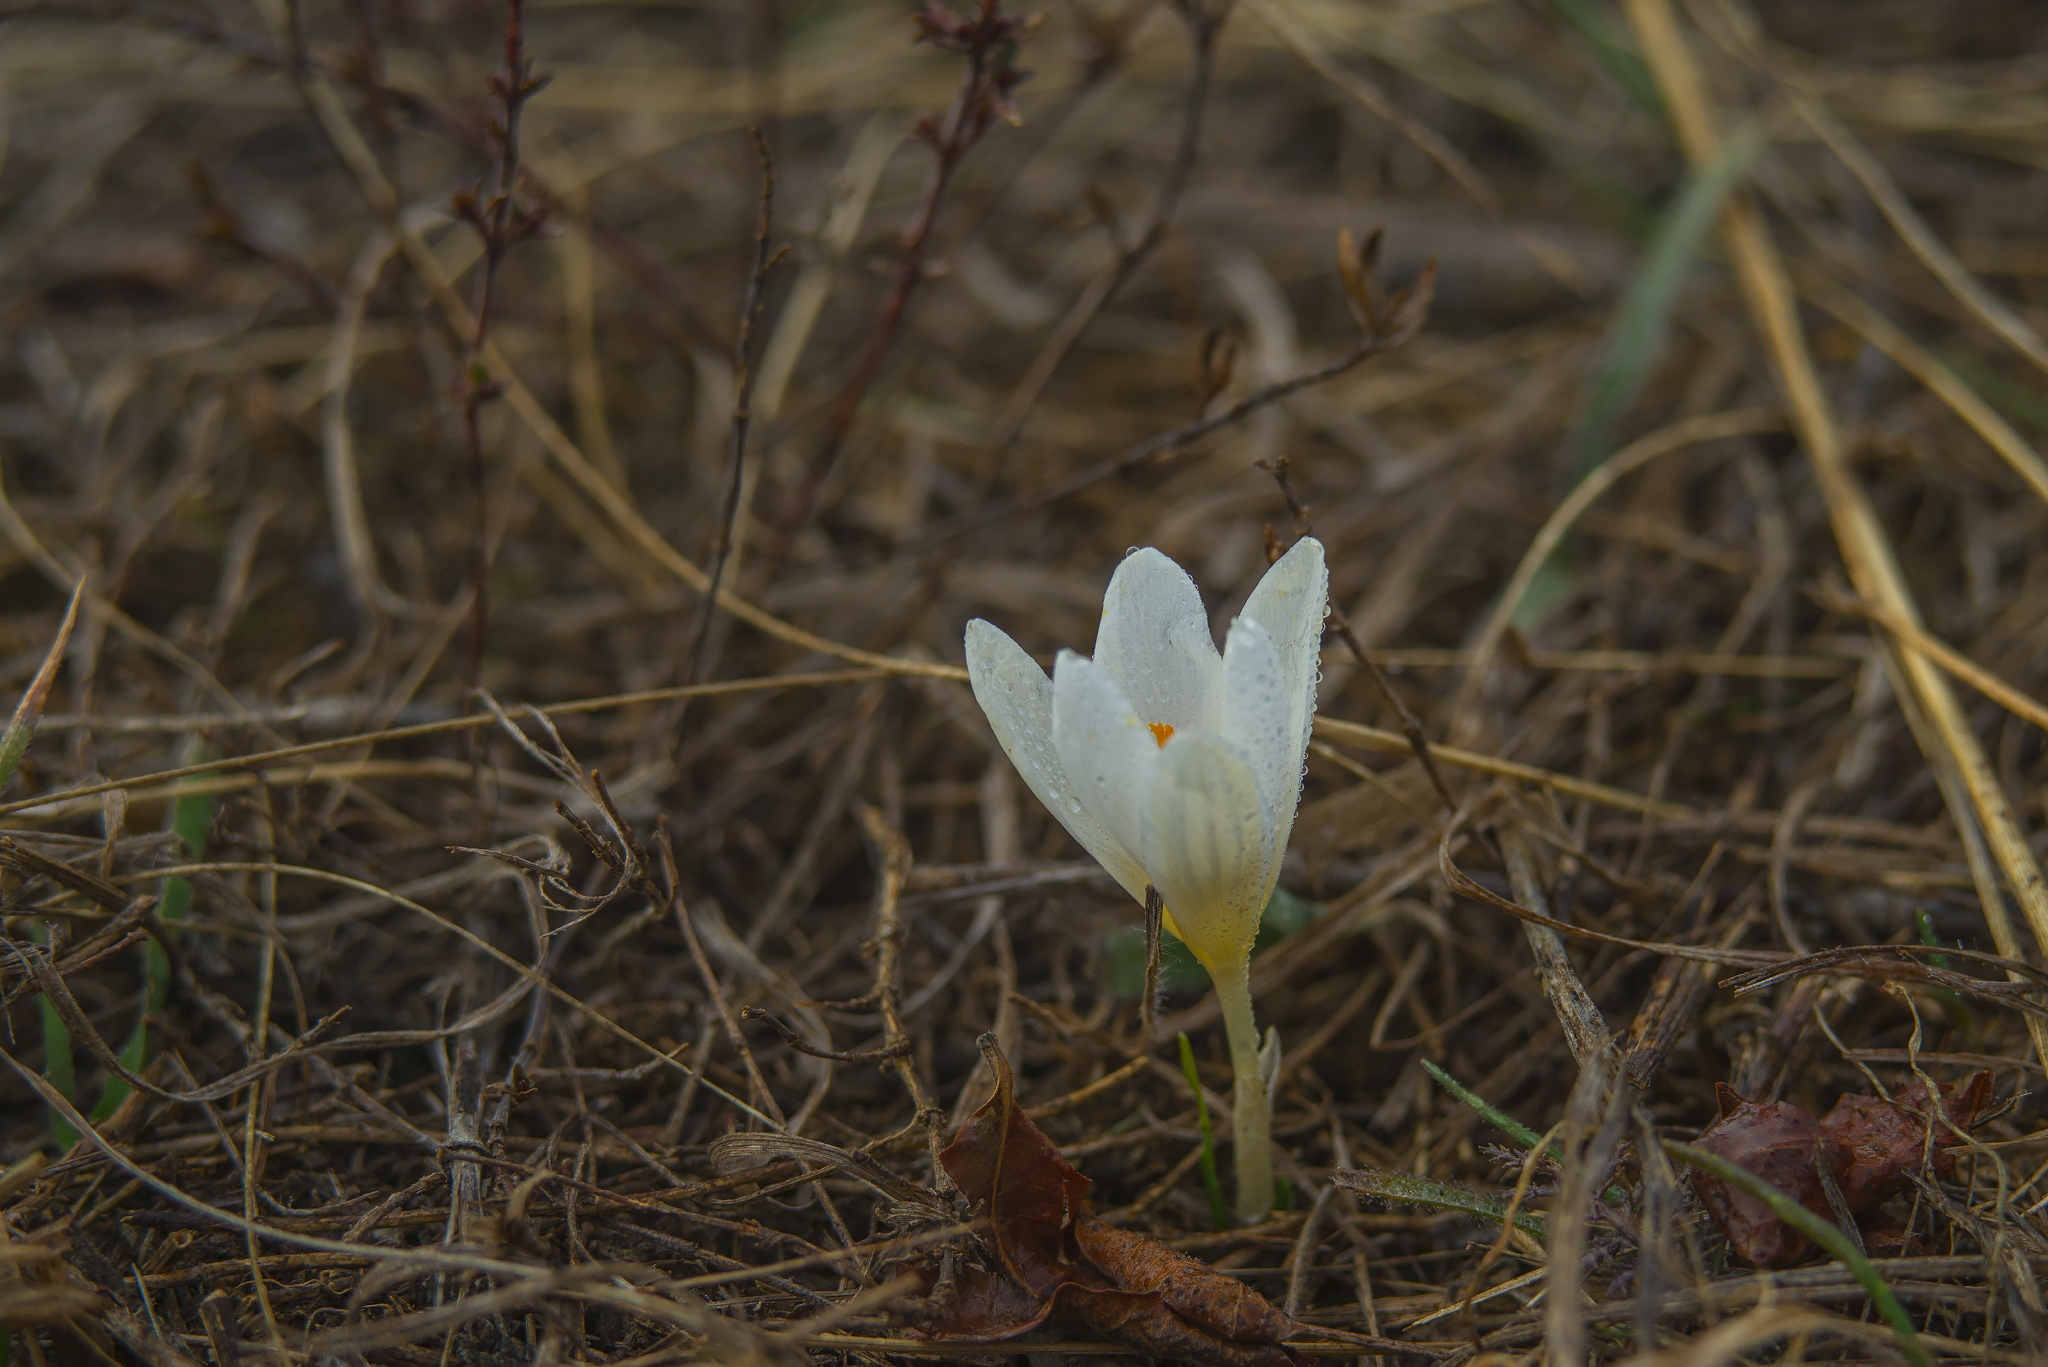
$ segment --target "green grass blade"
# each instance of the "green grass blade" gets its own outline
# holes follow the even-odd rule
[[[1222,1230],[1231,1228],[1230,1212],[1222,1188],[1216,1160],[1212,1128],[1190,1041],[1184,1032],[1178,1036],[1181,1067],[1196,1102],[1199,1129],[1202,1141],[1200,1167],[1214,1228]]]
[[[45,1075],[53,1087],[68,1100],[75,1098],[76,1084],[73,1044],[64,1019],[47,996],[38,996],[40,1020],[45,1062]],[[81,1137],[61,1115],[51,1115],[51,1130],[53,1141],[60,1152],[68,1151]],[[48,930],[44,928],[34,932],[34,939],[47,946],[49,942]]]
[[[1534,1148],[1541,1140],[1541,1136],[1491,1105],[1464,1087],[1437,1065],[1426,1059],[1421,1064],[1432,1078],[1452,1096],[1472,1109],[1490,1124],[1508,1134],[1526,1149]],[[1626,1194],[1618,1187],[1610,1186],[1601,1195],[1611,1205],[1619,1206],[1626,1202]],[[1547,1156],[1562,1165],[1565,1156],[1554,1143],[1543,1150]]]
[[[1972,1042],[1973,1050],[1981,1035],[1974,1014],[1957,993],[1948,987],[1933,988],[1932,994],[1941,1007],[1944,1016],[1952,1027],[1964,1033]],[[1940,942],[1925,908],[1915,910],[1916,925],[1921,942],[1928,947],[1940,947]],[[1937,954],[1929,957],[1929,961],[1935,968],[1948,969],[1949,963],[1946,956]]]
[[[170,962],[162,945],[152,938],[144,945],[144,981],[143,1008],[120,1053],[122,1065],[138,1074],[148,1065],[153,1048],[153,1036],[148,1026],[148,1018],[165,1010],[168,1000]],[[186,793],[175,800],[172,816],[172,830],[179,836],[184,851],[191,860],[203,859],[216,801],[211,793]],[[167,880],[157,916],[168,927],[184,919],[192,900],[192,885],[182,877]],[[109,1077],[89,1117],[97,1122],[111,1116],[132,1090],[120,1077]],[[195,762],[201,757],[195,754],[185,762]]]
[[[1622,417],[1641,392],[1661,354],[1676,298],[1727,194],[1735,187],[1761,150],[1763,141],[1751,130],[1731,138],[1713,162],[1691,176],[1660,214],[1641,267],[1621,304],[1571,440],[1571,469],[1574,482],[1585,477],[1612,453],[1614,433]]]
[[[1605,9],[1591,0],[1550,0],[1550,6],[1644,111],[1663,116],[1664,104],[1654,79],[1638,54],[1627,42],[1625,31]]]
[[[1414,1175],[1373,1168],[1341,1169],[1333,1175],[1339,1186],[1385,1201],[1424,1205],[1474,1215],[1500,1225],[1508,1219],[1509,1201],[1492,1193]],[[1547,1228],[1539,1216],[1525,1210],[1515,1212],[1514,1226],[1541,1242],[1547,1239]]]
[[[1745,130],[1730,138],[1714,161],[1693,174],[1659,214],[1641,266],[1622,301],[1566,443],[1569,478],[1575,485],[1613,455],[1616,430],[1651,376],[1662,353],[1676,299],[1723,202],[1762,149],[1762,141],[1754,131]],[[1513,614],[1513,624],[1524,632],[1538,627],[1553,608],[1570,597],[1576,581],[1573,543],[1567,540],[1541,568]]]
[[[53,643],[17,705],[4,734],[0,734],[0,788],[6,784],[25,758],[57,673],[63,661],[85,591],[85,581],[81,578],[73,593]],[[63,1019],[49,999],[39,997],[40,1021],[44,1048],[46,1077],[68,1100],[75,1095],[76,1081],[72,1042]],[[59,1148],[67,1151],[80,1137],[62,1117],[52,1116],[52,1134]],[[36,937],[47,946],[50,942],[46,934]]]
[[[1662,1146],[1672,1158],[1695,1169],[1716,1176],[1765,1203],[1777,1218],[1806,1235],[1851,1272],[1895,1333],[1902,1353],[1914,1367],[1931,1367],[1930,1359],[1919,1341],[1913,1323],[1873,1265],[1835,1225],[1741,1167],[1720,1156],[1686,1143],[1666,1140]]]
[[[1531,1129],[1501,1112],[1460,1084],[1443,1069],[1425,1058],[1421,1065],[1432,1079],[1454,1098],[1472,1109],[1491,1125],[1507,1134],[1527,1149],[1537,1146],[1541,1137]],[[1553,1146],[1546,1152],[1561,1161],[1563,1155]]]

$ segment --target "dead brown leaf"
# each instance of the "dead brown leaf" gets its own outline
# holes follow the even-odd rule
[[[1224,1367],[1301,1367],[1302,1357],[1283,1343],[1302,1327],[1244,1284],[1153,1239],[1088,1218],[1089,1180],[1077,1172],[1015,1102],[1013,1073],[991,1034],[979,1041],[997,1080],[993,1094],[967,1121],[939,1158],[964,1195],[986,1210],[996,1256],[1013,1283],[1006,1288],[980,1269],[966,1270],[939,1296],[939,1318],[919,1331],[922,1338],[998,1342],[1028,1332],[1056,1312],[1154,1357]]]
[[[1697,1147],[1730,1160],[1826,1219],[1833,1218],[1815,1159],[1817,1146],[1826,1143],[1819,1123],[1809,1111],[1789,1102],[1756,1103],[1747,1101],[1726,1084],[1716,1084],[1721,1114],[1696,1140]],[[1711,1175],[1695,1174],[1696,1191],[1738,1255],[1759,1268],[1786,1267],[1801,1260],[1811,1248],[1810,1240],[1776,1218],[1762,1201]],[[1839,1171],[1846,1161],[1846,1147],[1837,1139],[1831,1147],[1842,1151],[1839,1159],[1830,1151],[1829,1166]]]
[[[1930,1110],[1926,1086],[1917,1079],[1890,1101],[1865,1094],[1845,1094],[1819,1123],[1822,1131],[1842,1144],[1845,1161],[1835,1174],[1848,1207],[1861,1214],[1902,1190],[1925,1158],[1937,1180],[1952,1175],[1956,1157],[1943,1145],[1954,1142],[1954,1136],[1922,1114]],[[1940,1084],[1943,1111],[1955,1126],[1969,1130],[1990,1105],[1995,1075],[1979,1070],[1960,1086]]]
[[[1924,1161],[1938,1180],[1951,1176],[1956,1160],[1932,1125],[1926,1087],[1917,1080],[1891,1100],[1860,1093],[1844,1094],[1823,1119],[1790,1102],[1751,1103],[1724,1084],[1716,1084],[1722,1114],[1698,1137],[1698,1146],[1732,1161],[1830,1221],[1834,1220],[1817,1160],[1824,1161],[1848,1211],[1855,1215],[1866,1246],[1888,1250],[1903,1246],[1903,1231],[1876,1207],[1902,1190]],[[1708,1174],[1694,1174],[1695,1188],[1737,1255],[1760,1268],[1787,1267],[1805,1258],[1811,1241],[1776,1218],[1761,1201]],[[1941,1084],[1943,1111],[1956,1127],[1968,1129],[1989,1109],[1994,1075],[1980,1070],[1960,1086]]]

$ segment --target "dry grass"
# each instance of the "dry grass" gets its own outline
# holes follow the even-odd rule
[[[1406,1339],[1421,1362],[1891,1360],[1900,1347],[1842,1262],[1756,1274],[1732,1260],[1653,1137],[1688,1138],[1715,1116],[1714,1082],[1824,1110],[1838,1094],[1991,1067],[2012,1105],[1977,1131],[1954,1176],[1898,1201],[1911,1243],[1877,1262],[1935,1360],[2039,1363],[2046,1353],[2048,836],[2048,477],[2044,23],[2027,4],[1460,3],[1061,3],[1018,48],[1020,126],[947,124],[966,60],[920,45],[897,3],[674,5],[528,0],[524,50],[549,81],[498,140],[506,12],[493,4],[185,7],[55,0],[6,10],[0,234],[0,676],[27,687],[82,575],[88,587],[33,748],[1,797],[8,1061],[0,1095],[0,1316],[15,1362],[725,1362],[895,1356],[914,1310],[890,1267],[967,1248],[931,1148],[989,1089],[974,1039],[993,1030],[1107,1219],[1189,1249],[1320,1327]],[[1131,986],[1132,907],[1015,780],[960,679],[962,624],[987,615],[1036,652],[1089,644],[1104,582],[1125,547],[1154,544],[1189,567],[1225,623],[1296,520],[1266,464],[1279,456],[1331,558],[1334,601],[1392,698],[1335,632],[1286,889],[1310,909],[1254,965],[1261,1012],[1287,1045],[1274,1128],[1293,1206],[1259,1229],[1213,1230],[1173,1034],[1188,1031],[1218,1118],[1228,1075],[1213,999],[1172,975],[1153,1041]],[[1427,324],[1361,336],[1334,247],[1378,225],[1390,287],[1438,264]],[[1543,1238],[1439,1203],[1362,1201],[1331,1174],[1360,1166],[1481,1187],[1542,1217]],[[1535,1160],[1431,1080],[1428,1063],[1565,1151],[1566,1169]],[[1739,187],[1678,225],[1690,167]],[[50,1093],[112,1112],[78,1143]],[[756,125],[774,168],[772,223],[763,240]],[[804,1135],[720,1150],[729,1132]]]

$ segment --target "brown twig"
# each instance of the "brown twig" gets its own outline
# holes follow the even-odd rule
[[[937,0],[928,0],[914,17],[920,40],[963,55],[966,63],[959,95],[941,120],[922,116],[915,125],[915,135],[931,146],[936,156],[917,212],[901,234],[899,258],[892,287],[859,358],[828,412],[822,437],[776,523],[774,539],[763,558],[759,578],[770,581],[811,514],[818,492],[843,450],[861,406],[899,332],[914,294],[928,276],[926,260],[949,186],[963,158],[996,120],[1018,121],[1009,95],[1024,75],[1014,66],[1015,46],[1035,28],[1036,19],[1004,14],[999,0],[979,0],[975,16],[963,19]]]
[[[1145,979],[1141,1008],[1142,1035],[1145,1047],[1149,1048],[1155,1041],[1157,1028],[1164,906],[1163,899],[1156,887],[1148,883],[1145,890]]]
[[[875,895],[876,912],[875,935],[876,958],[874,998],[881,1010],[887,1033],[885,1049],[893,1049],[910,1038],[901,1019],[900,961],[902,948],[901,889],[913,861],[909,845],[900,833],[889,827],[880,810],[866,805],[860,810],[863,829],[873,850],[880,875]],[[916,1066],[906,1049],[891,1055],[897,1070],[916,1107],[916,1122],[925,1127],[935,1163],[945,1114],[926,1091]]]
[[[1335,361],[1317,369],[1260,386],[1223,411],[1190,422],[1136,444],[1117,455],[1048,488],[966,516],[936,529],[927,539],[926,545],[940,544],[1059,501],[1104,480],[1147,464],[1161,461],[1196,442],[1290,396],[1342,376],[1369,359],[1407,340],[1421,326],[1433,294],[1437,263],[1431,257],[1413,286],[1394,297],[1394,314]]]
[[[1456,812],[1457,804],[1439,770],[1421,722],[1391,686],[1379,664],[1371,658],[1340,606],[1332,600],[1328,605],[1328,622],[1375,684],[1383,701],[1396,713],[1403,734],[1429,780],[1446,813]],[[1288,458],[1283,455],[1257,463],[1274,478],[1293,518],[1296,537],[1309,535],[1313,528],[1311,509],[1300,499],[1290,478]],[[1278,557],[1280,547],[1274,542],[1270,525],[1266,530],[1269,563]]]
[[[908,1053],[911,1047],[908,1038],[895,1041],[879,1049],[858,1051],[837,1051],[822,1049],[808,1043],[793,1029],[767,1011],[753,1006],[742,1006],[736,1014],[741,1021],[757,1020],[769,1025],[791,1049],[808,1056],[836,1062],[863,1064],[885,1062]]]
[[[1182,120],[1173,156],[1143,230],[1130,243],[1118,242],[1116,260],[1097,274],[1059,322],[1008,401],[988,445],[991,474],[1015,442],[1049,382],[1081,336],[1165,241],[1175,212],[1195,164],[1214,71],[1216,45],[1231,7],[1231,0],[1183,0],[1175,5],[1188,31],[1193,48],[1192,70],[1182,105]],[[1114,220],[1106,218],[1104,226],[1117,236]]]
[[[489,545],[486,472],[480,428],[480,409],[500,391],[485,369],[484,356],[494,316],[499,270],[512,245],[539,232],[547,217],[544,209],[520,209],[514,199],[520,176],[520,125],[524,105],[547,84],[547,77],[536,77],[523,45],[523,0],[508,0],[504,36],[504,70],[491,76],[490,89],[500,111],[490,130],[496,149],[495,184],[487,198],[481,188],[454,195],[453,211],[476,230],[484,247],[473,310],[474,322],[459,381],[464,439],[474,502],[473,538],[469,568],[471,594],[464,678],[473,685],[479,677],[488,619]]]
[[[750,129],[760,166],[761,184],[754,251],[734,349],[733,370],[734,397],[720,526],[710,556],[710,585],[700,606],[700,617],[685,682],[695,684],[701,679],[712,626],[717,616],[718,594],[734,545],[734,532],[743,487],[744,463],[751,420],[750,401],[753,382],[752,334],[764,302],[766,282],[773,267],[787,254],[787,248],[770,249],[770,239],[775,181],[773,158],[759,127]]]

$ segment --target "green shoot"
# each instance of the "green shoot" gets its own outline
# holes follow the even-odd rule
[[[1716,160],[1691,177],[1661,212],[1640,269],[1618,309],[1610,336],[1594,371],[1593,382],[1571,437],[1573,479],[1582,479],[1611,454],[1615,429],[1650,377],[1661,354],[1676,299],[1724,201],[1762,149],[1762,142],[1753,131],[1732,138]]]
[[[168,1002],[170,963],[163,946],[153,938],[144,945],[144,998],[141,1012],[120,1053],[121,1062],[130,1072],[140,1073],[147,1065],[153,1050],[153,1037],[148,1025],[149,1016],[162,1013]],[[187,859],[202,859],[216,801],[210,793],[188,793],[175,800],[171,823]],[[185,878],[167,879],[157,917],[168,927],[182,920],[190,907],[193,887]],[[109,1077],[89,1117],[97,1122],[111,1116],[133,1089],[120,1077]],[[187,763],[200,757],[195,753]]]
[[[1509,1202],[1502,1197],[1472,1188],[1405,1173],[1369,1168],[1339,1170],[1334,1177],[1340,1186],[1384,1201],[1423,1205],[1474,1215],[1497,1224],[1507,1221]],[[1514,1226],[1540,1242],[1547,1238],[1547,1230],[1541,1217],[1531,1211],[1519,1210],[1514,1215]]]
[[[45,1074],[52,1086],[68,1100],[76,1097],[75,1065],[72,1041],[64,1019],[47,996],[38,996],[45,1061]],[[68,1151],[81,1137],[62,1116],[52,1114],[51,1120],[52,1137],[60,1152]],[[51,942],[48,929],[39,929],[33,937],[46,946]]]
[[[1439,1066],[1426,1059],[1421,1064],[1429,1075],[1453,1097],[1472,1109],[1490,1124],[1506,1133],[1527,1149],[1535,1147],[1542,1137],[1497,1109],[1461,1085]],[[1610,1186],[1601,1195],[1611,1205],[1619,1205],[1626,1201],[1626,1194],[1620,1187]],[[1555,1144],[1545,1147],[1545,1155],[1560,1164],[1564,1164],[1564,1154]]]
[[[1198,1125],[1202,1140],[1200,1167],[1214,1228],[1221,1230],[1231,1228],[1229,1206],[1224,1197],[1216,1160],[1212,1127],[1190,1042],[1186,1033],[1178,1036],[1180,1057],[1183,1073],[1194,1096],[1197,1109]]]
[[[25,758],[57,672],[63,660],[86,588],[83,578],[75,588],[53,644],[22,697],[4,734],[0,734],[0,789],[4,787]],[[46,1076],[67,1099],[73,1096],[76,1086],[72,1045],[66,1024],[48,998],[39,998]],[[53,1119],[53,1135],[60,1148],[68,1150],[79,1137],[60,1116]],[[50,942],[47,933],[38,937],[47,946]]]
[[[1948,988],[1933,988],[1932,992],[1950,1026],[1964,1034],[1975,1046],[1980,1034],[1975,1016],[1957,993]],[[1914,911],[1920,942],[1929,947],[1939,947],[1940,943],[1926,910],[1922,908]],[[1950,965],[1945,955],[1933,955],[1929,961],[1935,967],[1945,969]]]

